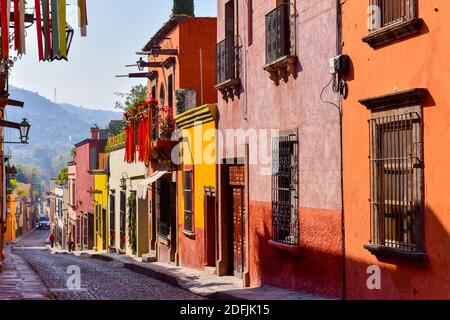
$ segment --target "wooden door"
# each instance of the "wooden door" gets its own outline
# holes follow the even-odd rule
[[[242,278],[245,267],[246,256],[245,213],[245,168],[241,165],[234,165],[229,167],[229,188],[232,201],[232,210],[231,214],[233,226],[232,227],[232,235],[233,251],[232,256],[233,264],[233,274],[238,277]]]
[[[245,251],[244,248],[244,222],[243,215],[244,211],[243,192],[244,189],[241,187],[234,187],[232,192],[233,194],[233,250],[234,258],[233,256],[234,275],[238,277],[242,277],[244,268]]]

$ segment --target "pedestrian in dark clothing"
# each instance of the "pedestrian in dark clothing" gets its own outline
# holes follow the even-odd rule
[[[74,251],[74,243],[72,239],[72,235],[69,236],[68,245],[68,251],[70,252]]]

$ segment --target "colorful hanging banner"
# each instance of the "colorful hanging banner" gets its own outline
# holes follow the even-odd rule
[[[19,37],[18,35],[20,34],[19,13],[19,0],[14,0],[14,49],[18,51],[19,49]]]
[[[67,59],[66,37],[66,0],[59,0],[59,4],[58,7],[59,11],[58,15],[59,23],[59,43],[60,51],[59,58],[62,59]]]
[[[88,23],[87,16],[87,9],[86,0],[78,0],[79,21],[79,27],[81,31],[81,35],[82,37],[86,37],[87,35],[87,27]]]
[[[43,31],[44,37],[44,60],[48,61],[49,60],[51,59],[52,53],[52,49],[51,42],[52,44],[51,35],[51,31],[50,10],[50,4],[49,0],[42,0],[42,7],[43,19],[44,33]]]
[[[58,58],[60,55],[59,32],[59,20],[58,22],[59,16],[59,0],[51,0],[51,14],[52,36],[52,59]]]
[[[8,20],[9,22],[10,8],[8,11],[8,5],[7,0],[0,0],[0,4],[1,26],[1,37],[2,57],[4,58],[8,58],[9,56],[9,25]]]
[[[38,48],[38,53],[39,61],[43,61],[44,59],[43,41],[42,30],[41,7],[40,0],[35,0],[35,9],[37,34]]]
[[[17,35],[19,39],[19,45],[18,54],[21,55],[26,54],[25,33],[25,17],[26,5],[25,0],[19,0],[19,34]]]

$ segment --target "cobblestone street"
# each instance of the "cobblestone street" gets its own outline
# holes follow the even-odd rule
[[[29,263],[42,279],[55,299],[64,300],[169,300],[201,299],[199,297],[183,290],[143,275],[138,274],[124,268],[123,264],[114,261],[108,262],[91,258],[87,256],[77,256],[70,254],[51,254],[47,251],[37,249],[43,246],[47,237],[44,231],[36,231],[25,239],[14,245],[13,252]],[[69,266],[75,266],[80,268],[81,284],[81,290],[68,290],[67,281],[70,275],[67,271]],[[20,246],[25,247],[20,250]]]

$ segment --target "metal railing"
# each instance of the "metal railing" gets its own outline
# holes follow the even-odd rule
[[[152,117],[152,122],[151,135],[152,141],[167,140],[171,140],[171,136],[175,129],[174,127],[173,120],[167,120],[168,118],[173,119],[173,115],[171,116],[167,113],[173,112],[173,108],[168,108],[170,109],[165,111],[160,109],[153,112]],[[163,119],[167,119],[164,122]]]
[[[236,79],[235,66],[236,68],[237,52],[235,46],[234,36],[227,36],[223,41],[219,42],[216,46],[216,84],[219,84],[229,80]]]
[[[423,250],[422,236],[423,220],[423,210],[422,206],[423,190],[422,135],[421,118],[416,112],[374,118],[369,120],[370,140],[371,216],[371,243],[403,251],[414,252]]]
[[[285,3],[280,5],[266,15],[266,63],[269,64],[284,56],[290,55],[290,35],[289,28],[290,30],[289,11],[289,3]]]
[[[375,14],[380,16],[374,16],[377,23],[374,30],[392,25],[399,22],[408,20],[416,18],[416,0],[371,0],[370,5],[376,8]]]

